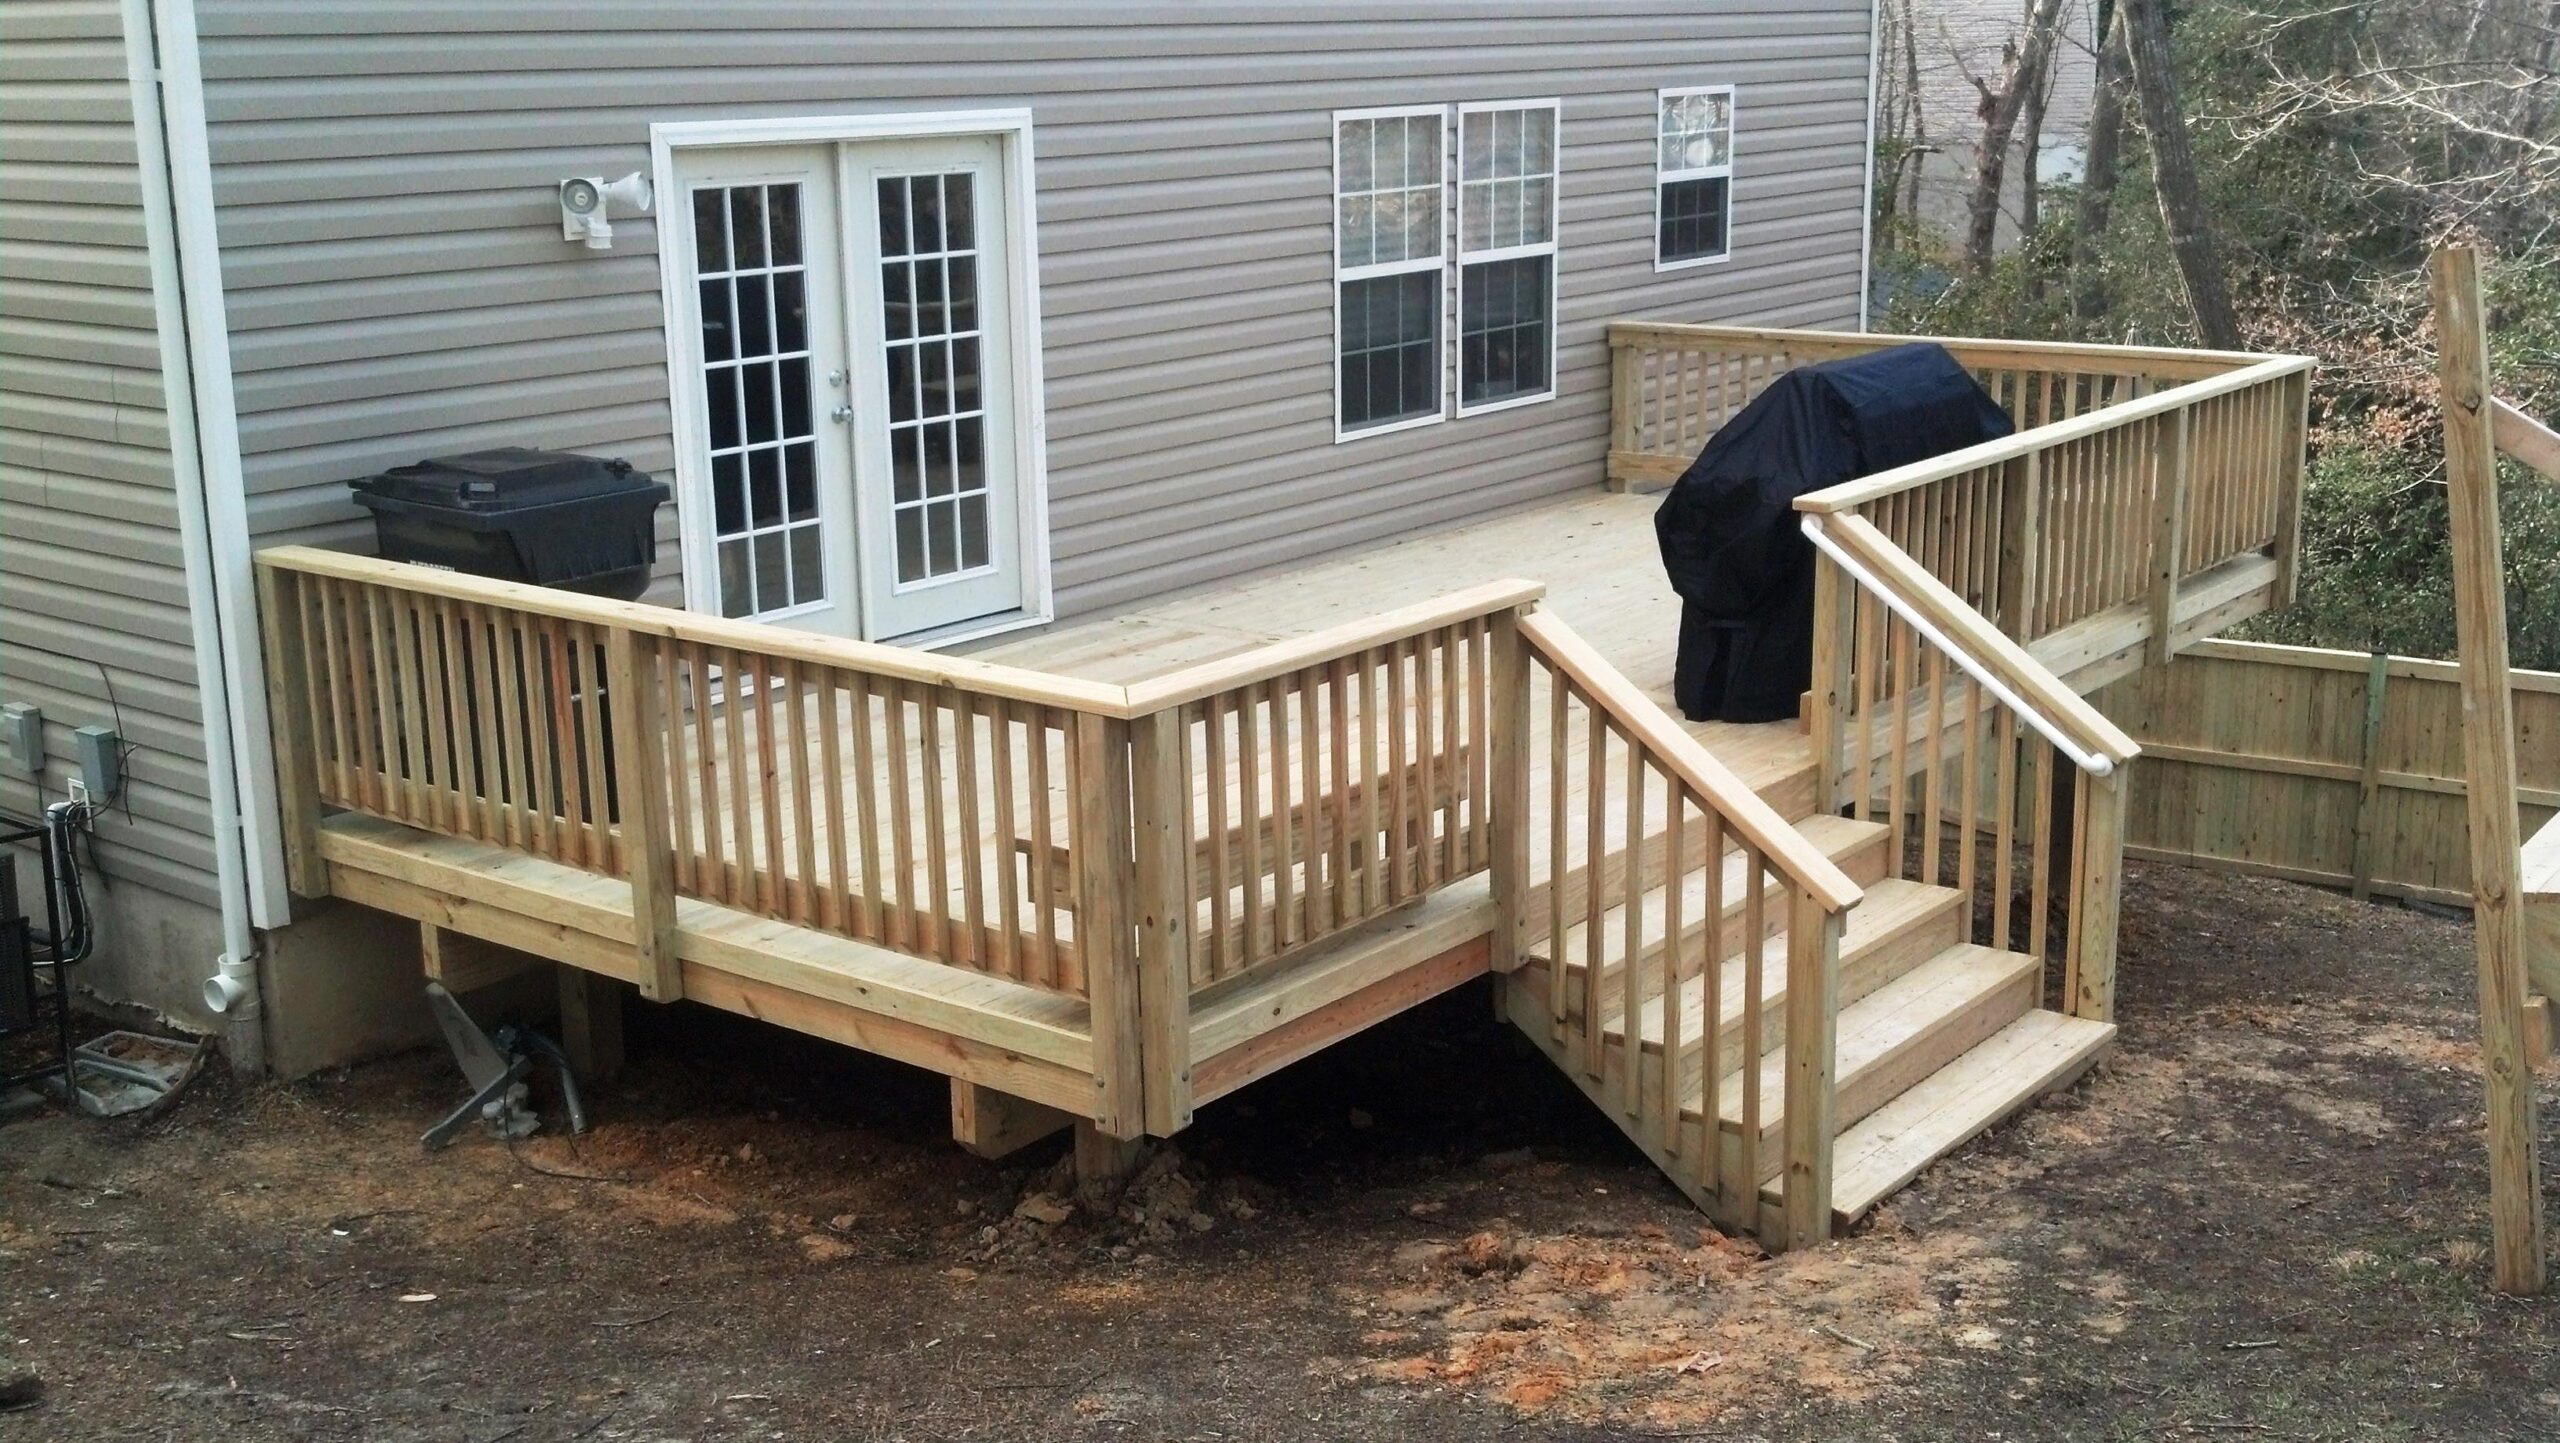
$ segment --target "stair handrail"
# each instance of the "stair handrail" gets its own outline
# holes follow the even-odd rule
[[[1521,636],[1571,679],[1619,725],[1658,757],[1663,767],[1723,816],[1729,825],[1764,855],[1793,883],[1809,892],[1827,912],[1840,913],[1861,899],[1863,888],[1762,798],[1550,610],[1523,613],[1518,624]]]
[[[1810,542],[2026,722],[2083,772],[2101,779],[2140,753],[2140,745],[1856,512],[1804,512],[1799,523]]]

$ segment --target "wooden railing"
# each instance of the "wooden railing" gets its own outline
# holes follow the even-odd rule
[[[307,896],[330,890],[319,825],[324,809],[357,812],[630,881],[640,989],[654,999],[681,997],[678,900],[705,901],[1089,1002],[1102,1123],[1127,1135],[1188,1120],[1183,1064],[1191,993],[1277,961],[1490,866],[1493,849],[1489,690],[1494,638],[1541,589],[1510,581],[1126,688],[304,548],[258,556],[292,885]]]
[[[1726,1224],[1769,1236],[1759,1207],[1763,1181],[1780,1179],[1785,1240],[1797,1246],[1827,1238],[1831,1222],[1832,1086],[1841,915],[1861,896],[1856,884],[1565,625],[1545,612],[1518,622],[1520,652],[1500,706],[1526,735],[1543,717],[1544,795],[1524,796],[1514,812],[1527,820],[1513,867],[1529,884],[1512,892],[1503,928],[1509,954],[1547,959],[1539,1003],[1559,1047],[1599,1096],[1635,1121],[1651,1152]],[[1773,1119],[1763,1073],[1782,1069],[1783,1129],[1774,1149],[1763,1141]],[[1704,1021],[1686,1031],[1683,1005],[1660,1005],[1703,978]],[[1782,1017],[1763,1017],[1764,975],[1782,965],[1787,979]],[[1639,1045],[1639,1020],[1651,1003],[1663,1015],[1659,1048]],[[1729,979],[1740,981],[1739,1019],[1719,1012]],[[1544,835],[1544,870],[1533,869],[1529,844]],[[1612,1046],[1604,1034],[1614,1016],[1623,1042]],[[1727,1077],[1738,1077],[1738,1099],[1723,1095]],[[1700,1084],[1704,1099],[1693,1111],[1686,1098]]]
[[[1809,494],[1796,504],[1808,513],[1857,513],[2014,639],[2030,643],[2106,613],[2122,611],[2163,658],[2175,628],[2182,589],[2200,574],[2250,552],[2273,557],[2272,585],[2279,601],[2292,591],[2302,476],[2304,411],[2311,363],[2306,358],[2135,348],[1620,323],[1610,329],[1616,373],[1609,475],[1617,483],[1674,479],[1721,424],[1787,368],[1919,339],[1937,339],[1989,389],[2020,429],[2009,437]]]
[[[2135,743],[1876,526],[1853,513],[1805,519],[1817,546],[1812,723],[1820,808],[1887,825],[1887,858],[1896,875],[1964,893],[1966,940],[2059,963],[2059,1011],[2112,1022],[2118,909],[2124,841],[2124,768],[2140,752]],[[2067,843],[2056,845],[2056,780],[2071,787]],[[2058,947],[2051,936],[2057,917],[2065,923]]]

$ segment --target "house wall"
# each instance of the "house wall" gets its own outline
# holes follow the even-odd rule
[[[1088,613],[1171,589],[1598,484],[1606,433],[1605,320],[1620,315],[1845,328],[1858,322],[1870,0],[1801,0],[1781,8],[1720,0],[1415,0],[1273,4],[675,4],[251,3],[197,0],[251,528],[258,540],[370,545],[343,483],[386,465],[491,444],[534,444],[617,454],[665,477],[673,470],[654,228],[617,219],[610,253],[561,241],[554,192],[561,176],[647,170],[651,121],[1027,105],[1035,114],[1053,553],[1060,614]],[[1562,96],[1559,400],[1340,445],[1333,440],[1330,113],[1337,107]],[[1740,86],[1734,260],[1661,275],[1651,265],[1655,87],[1727,82]],[[677,600],[673,517],[663,514],[657,600]]]
[[[102,995],[201,1022],[197,988],[219,950],[210,795],[150,268],[127,52],[118,0],[0,0],[0,701],[35,703],[45,711],[48,764],[36,779],[12,756],[0,760],[0,815],[29,821],[76,776],[73,729],[94,723],[117,727],[128,746],[125,794],[98,823],[89,895],[100,916],[98,951],[83,980]],[[32,858],[20,864],[25,897],[36,899]]]

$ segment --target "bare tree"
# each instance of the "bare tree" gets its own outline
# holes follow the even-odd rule
[[[2170,50],[2163,0],[2121,0],[2132,73],[2151,150],[2154,185],[2168,239],[2200,338],[2213,349],[2239,349],[2241,342],[2236,314],[2207,217]]]
[[[2093,39],[2097,52],[2084,176],[2077,200],[2070,266],[2074,277],[2073,310],[2075,321],[2084,329],[2108,308],[2106,290],[2096,251],[2109,229],[2121,160],[2127,63],[2122,24],[2116,23],[2114,0],[2100,0],[2095,10]]]
[[[1985,121],[1968,202],[1965,254],[1968,267],[1978,274],[1990,269],[2008,160],[2021,114],[2040,91],[2060,30],[2060,19],[2066,0],[2030,0],[2020,36],[2003,45],[2001,71],[1997,86],[1980,75],[1970,77],[1980,96],[1979,113]]]

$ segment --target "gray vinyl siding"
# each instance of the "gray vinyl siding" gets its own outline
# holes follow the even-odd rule
[[[0,0],[0,699],[43,707],[50,760],[42,799],[59,799],[74,772],[73,729],[119,719],[129,746],[127,805],[100,821],[97,854],[111,885],[132,882],[203,904],[216,899],[197,660],[192,645],[120,5],[113,0]],[[0,772],[0,811],[29,818],[42,802],[14,761]]]
[[[560,240],[552,189],[561,176],[647,170],[650,122],[1023,105],[1034,113],[1054,578],[1063,616],[1598,484],[1605,441],[1605,320],[1626,316],[1853,327],[1858,309],[1870,0],[1749,6],[1734,0],[1469,0],[1223,5],[1031,3],[422,4],[404,0],[198,0],[252,532],[261,539],[368,545],[342,483],[374,468],[471,446],[519,443],[602,451],[672,474],[665,353],[653,227],[616,220],[616,248],[596,254]],[[1331,112],[1338,107],[1562,98],[1559,399],[1338,445],[1334,441]],[[1652,267],[1655,88],[1716,83],[1739,87],[1733,261],[1660,275]],[[662,516],[660,599],[676,599],[673,516]]]

